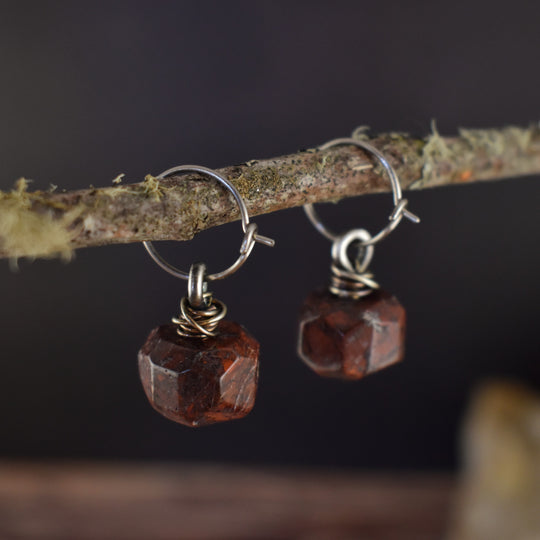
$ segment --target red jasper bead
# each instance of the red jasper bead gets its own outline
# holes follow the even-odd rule
[[[406,320],[405,310],[395,297],[381,290],[376,290],[361,299],[342,298],[332,294],[327,290],[316,290],[306,300],[301,311],[298,350],[299,355],[305,363],[321,376],[349,379],[359,379],[370,373],[377,371],[402,360],[404,355],[404,343]]]
[[[241,418],[248,414],[254,405],[258,374],[259,343],[241,326],[233,322],[224,320],[219,323],[216,336],[204,338],[182,337],[177,332],[177,326],[173,324],[161,326],[153,330],[138,354],[139,372],[146,396],[155,409],[170,420],[193,427]]]

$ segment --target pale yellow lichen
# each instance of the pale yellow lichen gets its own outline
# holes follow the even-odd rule
[[[320,161],[316,163],[317,168],[319,172],[322,172],[326,166],[330,158],[330,156],[329,154],[325,154]]]
[[[119,196],[125,194],[140,194],[140,192],[123,185],[116,185],[116,186],[104,189],[98,190],[100,196],[107,196],[114,199]]]
[[[360,125],[354,129],[351,135],[352,139],[365,140],[369,140],[369,136],[368,133],[370,129],[370,127],[366,125]]]
[[[116,185],[121,183],[126,174],[122,173],[121,173],[112,180],[112,183]]]
[[[52,212],[37,212],[31,209],[33,197],[27,191],[28,181],[22,177],[17,182],[14,190],[8,193],[0,193],[0,247],[15,260],[21,257],[50,257],[59,256],[66,261],[72,257],[72,250],[70,246],[71,234],[66,227],[75,217],[76,210],[68,212],[58,219],[53,217]]]
[[[159,200],[160,200],[163,195],[163,189],[159,179],[150,174],[147,174],[143,183],[142,184],[144,188],[144,193],[149,196],[151,196]]]
[[[499,130],[489,129],[467,129],[463,128],[459,129],[459,133],[462,138],[470,144],[471,148],[476,149],[481,149],[492,155],[498,155],[503,153],[510,143],[512,146],[517,147],[520,151],[525,152],[530,145],[533,133],[533,129],[525,129],[514,126],[509,126]]]
[[[459,138],[444,139],[439,134],[433,121],[432,124],[432,133],[426,140],[421,153],[422,165],[422,177],[409,187],[413,189],[419,189],[427,185],[435,186],[439,183],[447,183],[449,177],[458,182],[466,182],[475,176],[475,164],[484,163],[483,167],[492,166],[496,172],[501,170],[505,163],[509,163],[518,155],[526,155],[530,152],[536,136],[536,127],[523,128],[512,126],[500,129],[459,129]],[[512,174],[530,174],[530,169],[525,166],[522,173],[519,166],[513,164]],[[444,177],[438,178],[440,170],[444,170]]]
[[[431,129],[432,133],[429,135],[423,148],[422,156],[424,164],[422,170],[422,179],[419,181],[423,184],[432,180],[433,180],[437,173],[436,163],[442,160],[450,159],[452,154],[444,139],[440,135],[437,129],[435,120],[432,120],[431,125]]]

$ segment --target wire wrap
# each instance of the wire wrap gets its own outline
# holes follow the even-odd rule
[[[218,324],[225,316],[227,312],[227,306],[222,302],[213,298],[211,293],[207,292],[203,295],[204,303],[202,308],[194,308],[189,302],[188,297],[183,297],[180,303],[180,313],[178,317],[171,319],[177,326],[177,330],[178,334],[184,337],[194,337],[203,338],[215,336]]]

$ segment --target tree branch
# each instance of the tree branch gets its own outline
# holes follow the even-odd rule
[[[117,243],[139,242],[145,240],[189,240],[199,231],[238,219],[238,211],[231,196],[214,182],[201,180],[197,175],[175,176],[159,181],[150,175],[141,183],[59,193],[26,191],[26,182],[21,178],[12,192],[0,192],[0,257],[46,257],[60,254],[67,257],[77,248]],[[526,129],[517,127],[483,130],[461,130],[458,137],[441,137],[436,130],[426,139],[417,139],[401,133],[384,134],[371,139],[371,143],[380,149],[397,171],[403,188],[420,189],[450,184],[460,184],[540,173],[540,130],[537,125]],[[245,200],[250,216],[273,212],[311,202],[336,201],[343,198],[390,190],[383,169],[378,166],[366,169],[365,165],[372,163],[371,157],[355,146],[341,146],[324,151],[310,150],[270,159],[257,160],[218,170],[234,183]]]

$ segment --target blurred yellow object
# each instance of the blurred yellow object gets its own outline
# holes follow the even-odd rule
[[[463,442],[464,468],[460,495],[449,540],[531,540],[540,538],[540,396],[518,384],[506,382],[492,382],[484,385],[474,396],[464,425]]]

